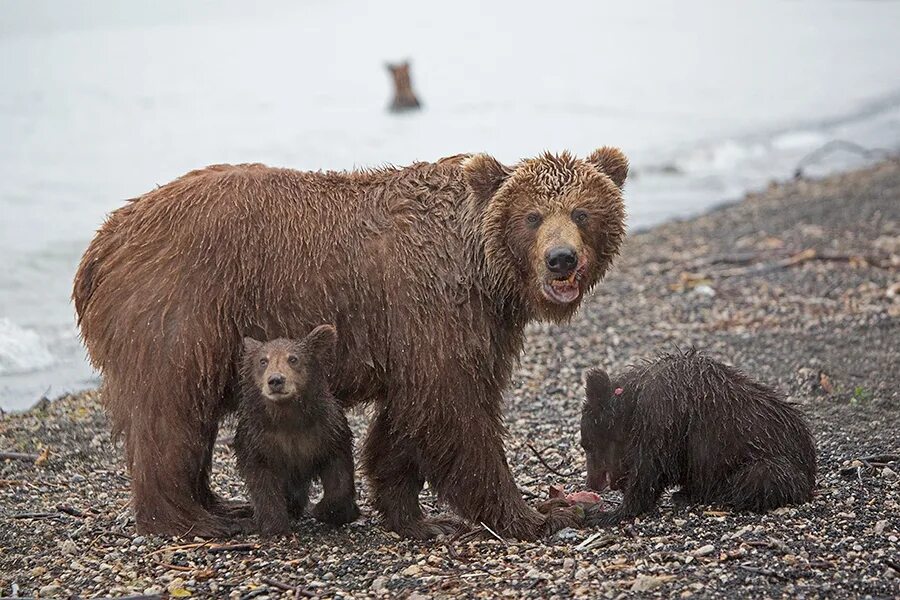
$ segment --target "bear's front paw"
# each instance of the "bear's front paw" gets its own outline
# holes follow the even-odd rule
[[[278,536],[290,533],[290,522],[287,514],[269,515],[261,515],[257,514],[256,527],[260,535],[267,536]]]
[[[318,520],[324,522],[337,526],[355,521],[359,517],[360,512],[355,501],[329,502],[322,500],[313,507],[311,511],[313,516]]]
[[[585,527],[606,527],[615,525],[629,518],[628,515],[618,511],[605,511],[599,510],[599,504],[587,509],[584,519]]]
[[[583,507],[579,505],[567,505],[562,506],[556,505],[550,506],[554,501],[552,500],[539,507],[540,512],[545,516],[544,521],[540,529],[540,533],[544,536],[552,534],[561,529],[568,528],[579,528],[583,527],[585,520],[585,511]]]

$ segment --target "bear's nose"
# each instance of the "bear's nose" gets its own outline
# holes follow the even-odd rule
[[[577,265],[578,259],[576,251],[570,247],[564,246],[560,246],[548,250],[545,255],[545,261],[548,268],[552,272],[557,274],[566,275],[570,274]]]
[[[276,392],[282,391],[284,387],[285,381],[286,381],[284,375],[277,373],[270,376],[267,381],[269,387],[271,391]]]

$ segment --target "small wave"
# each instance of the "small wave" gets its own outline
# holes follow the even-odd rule
[[[31,330],[20,327],[8,319],[0,317],[0,375],[4,375],[28,373],[49,367],[55,362],[54,357],[45,343],[37,333]]]

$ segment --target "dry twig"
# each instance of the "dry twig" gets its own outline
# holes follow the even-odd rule
[[[575,471],[567,473],[559,471],[558,468],[553,467],[545,460],[540,452],[531,444],[527,443],[526,445],[535,455],[540,462],[547,470],[556,475],[567,479],[576,475]]]

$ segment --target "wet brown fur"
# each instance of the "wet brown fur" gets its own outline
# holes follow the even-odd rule
[[[360,515],[355,498],[352,434],[342,408],[330,392],[327,373],[336,342],[336,333],[333,327],[322,324],[301,340],[278,339],[263,343],[250,338],[245,339],[241,368],[241,394],[234,439],[234,448],[238,469],[246,482],[252,501],[257,531],[266,534],[281,534],[289,531],[289,517],[300,518],[307,504],[310,484],[313,479],[321,480],[324,492],[323,499],[312,508],[312,514],[318,519],[338,526],[354,520]],[[284,382],[275,396],[270,382],[276,377]]]
[[[587,376],[586,399],[582,416],[582,444],[587,454],[589,487],[601,489],[605,478],[614,488],[623,487],[623,503],[614,511],[589,515],[589,522],[596,525],[611,524],[651,510],[666,487],[677,485],[681,489],[673,498],[676,502],[710,504],[758,512],[811,500],[815,484],[816,456],[813,439],[801,412],[775,391],[740,372],[693,349],[685,353],[661,354],[657,360],[632,368],[612,382],[602,369],[593,370]]]
[[[404,62],[399,64],[387,64],[386,67],[390,74],[394,85],[394,95],[389,108],[393,112],[401,112],[420,108],[420,103],[412,88],[410,73],[410,66],[409,62]]]
[[[332,381],[334,394],[344,406],[368,402],[378,407],[363,449],[363,465],[371,482],[375,505],[390,529],[418,538],[438,533],[423,518],[417,497],[425,479],[459,514],[512,537],[531,538],[566,521],[566,514],[541,515],[524,503],[507,466],[502,439],[501,397],[523,345],[523,327],[533,319],[565,321],[609,267],[624,236],[624,212],[620,189],[628,169],[620,151],[605,147],[584,160],[547,154],[506,167],[487,155],[455,156],[432,163],[357,172],[301,172],[258,165],[218,165],[191,172],[112,212],[87,249],[76,276],[73,296],[83,337],[94,365],[103,372],[103,397],[116,432],[124,434],[138,530],[170,534],[217,535],[230,532],[232,521],[208,486],[212,449],[220,419],[235,408],[241,338],[299,337],[319,323],[334,323],[340,332]],[[587,261],[577,300],[561,307],[539,293],[547,271],[535,247],[543,229],[524,225],[527,212],[539,211],[547,223],[577,207],[584,207],[591,218],[578,228],[578,241]]]

